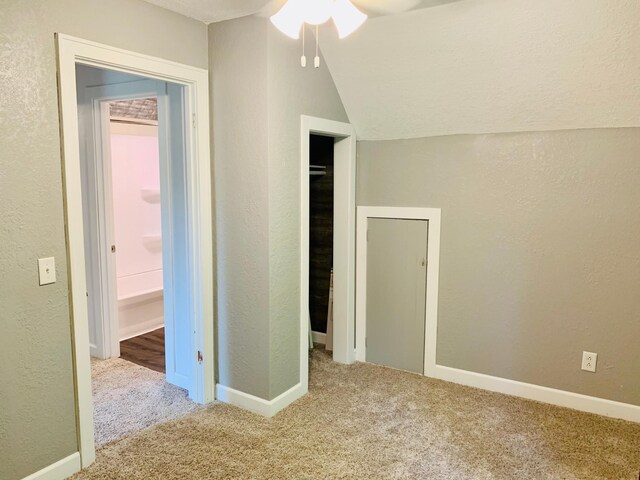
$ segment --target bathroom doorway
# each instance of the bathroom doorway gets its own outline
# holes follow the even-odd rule
[[[93,67],[78,65],[76,69],[81,155],[83,216],[85,220],[85,239],[87,291],[96,444],[100,445],[194,410],[193,395],[194,372],[191,366],[195,353],[190,333],[192,329],[189,312],[190,262],[187,245],[190,233],[186,212],[186,156],[184,136],[185,124],[181,87],[170,83]]]
[[[183,256],[181,261],[173,255],[168,266],[163,252],[163,297],[174,300],[170,309],[164,302],[165,328],[170,320],[175,330],[171,335],[166,327],[166,379],[171,383],[170,372],[184,373],[189,382],[184,394],[193,400],[192,404],[212,402],[215,397],[213,300],[213,253],[211,185],[208,104],[208,73],[204,70],[56,33],[58,61],[60,112],[63,146],[63,179],[68,257],[68,268],[73,334],[74,387],[77,401],[78,441],[82,468],[89,465],[95,460],[94,414],[90,354],[90,297],[103,299],[102,305],[114,305],[95,292],[107,293],[113,299],[116,288],[108,289],[110,282],[102,282],[101,288],[96,291],[87,274],[90,262],[99,263],[99,280],[103,280],[107,268],[103,258],[112,250],[102,238],[107,233],[102,222],[106,215],[96,215],[97,221],[94,225],[85,220],[82,183],[84,174],[81,159],[87,144],[81,141],[81,115],[94,111],[84,132],[104,137],[104,125],[110,121],[106,102],[124,98],[111,92],[89,104],[81,104],[78,91],[77,67],[84,66],[101,70],[111,76],[126,75],[138,77],[133,82],[125,80],[126,87],[154,83],[159,87],[151,90],[146,87],[132,96],[128,91],[125,97],[158,97],[158,132],[161,160],[164,145],[168,168],[176,167],[179,171],[164,176],[170,187],[168,198],[171,203],[171,251]],[[98,253],[84,247],[88,230],[93,238],[91,244],[97,246]],[[175,347],[183,363],[170,356],[169,347]],[[93,84],[97,87],[119,88],[117,81],[111,84]],[[110,335],[105,344],[112,345],[117,342],[117,335]],[[166,271],[172,270],[172,284],[168,287]],[[88,152],[102,154],[101,148],[89,148]],[[114,330],[104,327],[101,332],[108,335]],[[162,244],[166,243],[167,235],[162,231]],[[92,202],[103,197],[89,195]],[[162,109],[171,114],[162,119]],[[92,144],[104,146],[108,142],[95,142]],[[89,179],[100,185],[91,174]]]

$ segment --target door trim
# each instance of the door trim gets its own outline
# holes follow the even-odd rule
[[[203,353],[203,363],[194,362],[197,373],[195,400],[201,403],[213,402],[215,395],[214,360],[214,313],[212,211],[209,131],[208,74],[205,70],[56,33],[58,80],[61,131],[64,210],[66,224],[70,310],[72,329],[72,345],[78,428],[78,445],[83,469],[95,461],[95,451],[89,344],[84,242],[76,85],[76,63],[134,74],[175,83],[185,87],[185,107],[193,121],[193,128],[189,128],[187,141],[191,153],[187,159],[189,183],[188,203],[191,223],[194,227],[190,241],[193,255],[195,293],[193,303],[196,320],[195,350]]]
[[[333,361],[350,364],[355,360],[354,344],[355,306],[355,221],[356,161],[356,132],[351,124],[303,115],[301,115],[301,184],[300,237],[301,246],[300,253],[300,361],[301,383],[306,394],[308,384],[309,302],[309,226],[310,154],[309,147],[311,134],[333,137],[337,140],[334,146],[334,268],[334,317]]]
[[[441,217],[441,209],[437,208],[361,206],[357,208],[357,247],[356,276],[356,360],[364,362],[366,358],[366,347],[365,343],[366,335],[367,249],[368,218],[375,218],[424,220],[429,222],[427,241],[428,246],[427,257],[427,279],[425,309],[425,329],[424,376],[435,376],[436,366],[438,295]]]

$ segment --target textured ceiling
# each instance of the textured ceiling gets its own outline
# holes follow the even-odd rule
[[[207,24],[253,14],[259,11],[270,2],[267,0],[144,0],[150,3],[201,21]]]
[[[285,0],[144,0],[150,3],[201,21],[207,24],[254,14],[260,14],[269,15],[276,12]],[[352,0],[357,6],[367,12],[370,16],[385,15],[410,10],[435,6],[460,0]]]
[[[454,134],[636,126],[640,125],[640,4],[637,0],[618,0],[611,2],[595,0],[465,0],[435,8],[423,9],[405,14],[371,19],[344,41],[321,31],[320,40],[323,54],[350,119],[361,139],[392,139]]]
[[[640,19],[640,1],[631,0],[353,0],[361,9],[378,14],[345,40],[339,40],[330,25],[322,27],[320,38],[322,51],[350,119],[361,139],[394,139],[456,134],[634,126],[640,125]],[[208,23],[256,13],[265,15],[285,0],[145,0]],[[386,15],[385,10],[410,9],[405,13]]]

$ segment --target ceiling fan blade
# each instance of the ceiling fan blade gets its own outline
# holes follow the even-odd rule
[[[269,17],[273,15],[279,11],[283,6],[286,2],[286,0],[269,0],[264,2],[264,7],[257,12],[256,13],[257,16],[265,17]]]
[[[379,16],[400,14],[411,10],[430,7],[452,3],[460,0],[350,0],[356,7],[371,16]],[[264,2],[264,6],[257,14],[260,16],[268,17],[276,13],[286,2],[286,0],[269,0]]]
[[[424,1],[420,0],[351,0],[353,4],[365,12],[377,15],[391,15],[405,12],[413,9],[421,5]]]

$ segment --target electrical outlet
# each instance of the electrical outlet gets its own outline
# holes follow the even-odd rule
[[[596,372],[597,360],[597,354],[595,353],[583,351],[582,360],[582,370],[592,372]]]

